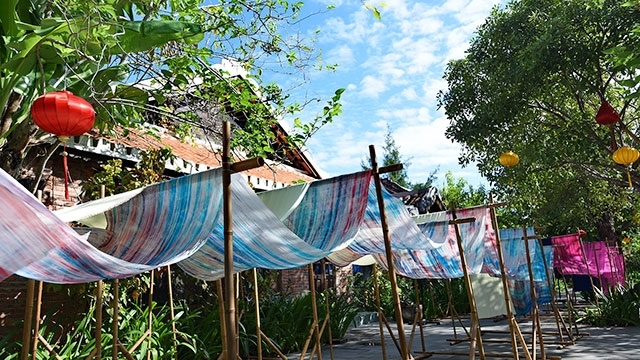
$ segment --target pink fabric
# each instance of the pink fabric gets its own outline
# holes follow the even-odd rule
[[[611,287],[625,284],[624,275],[625,272],[623,254],[619,253],[615,247],[608,246],[604,241],[586,242],[582,242],[577,234],[569,234],[571,235],[557,236],[552,238],[552,242],[554,249],[555,268],[560,274],[567,275],[588,275],[593,277],[601,282],[601,287],[606,293]]]

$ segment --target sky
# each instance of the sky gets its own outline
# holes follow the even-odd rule
[[[332,4],[335,9],[312,17],[310,21],[302,22],[308,31],[320,30],[316,46],[321,49],[323,63],[340,65],[335,73],[328,72],[314,73],[304,91],[307,96],[319,96],[327,100],[337,88],[346,88],[341,100],[343,113],[314,135],[307,144],[308,151],[313,162],[326,177],[362,171],[361,162],[368,161],[369,145],[374,145],[378,159],[382,159],[385,136],[389,129],[403,159],[408,161],[407,173],[411,183],[423,183],[437,169],[435,185],[443,185],[446,171],[451,171],[456,178],[464,178],[471,186],[488,185],[487,181],[480,176],[474,164],[462,169],[457,163],[461,146],[444,137],[448,123],[443,109],[437,110],[437,92],[447,88],[443,76],[448,60],[462,58],[477,27],[483,23],[494,6],[505,2],[497,0],[449,0],[441,1],[389,0],[385,3],[368,3],[381,11],[380,21],[358,0],[306,0],[307,11],[321,10]]]

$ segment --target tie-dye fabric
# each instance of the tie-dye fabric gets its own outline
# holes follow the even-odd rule
[[[55,249],[49,252],[47,256],[20,269],[17,274],[25,277],[52,283],[84,283],[103,279],[124,278],[180,261],[194,253],[205,241],[220,213],[222,194],[221,187],[216,185],[221,183],[221,170],[217,169],[147,186],[137,196],[106,212],[107,230],[100,233],[107,237],[98,242],[104,244],[101,252],[86,241],[86,237],[80,236],[61,220],[56,218],[59,228],[64,229],[69,235],[58,242]],[[43,214],[53,214],[47,210]]]
[[[528,265],[529,262],[526,256],[524,233],[522,228],[500,230],[500,236],[505,266],[509,287],[510,294],[516,315],[522,316],[529,313],[533,306],[533,299],[531,289]],[[529,249],[531,266],[536,293],[537,303],[540,304],[548,303],[552,300],[547,275],[547,269],[548,269],[550,276],[553,276],[553,249],[550,245],[541,249],[539,239],[527,239]],[[532,237],[535,233],[533,228],[526,228],[527,236]],[[545,260],[547,264],[547,268],[545,266]]]
[[[68,238],[78,236],[74,231],[61,221],[19,183],[0,168],[0,197],[3,203],[2,208],[2,214],[0,218],[0,282],[25,266],[43,258]]]
[[[437,221],[437,222],[417,224],[423,234],[435,243],[442,244],[438,248],[394,251],[393,255],[394,266],[399,274],[406,277],[418,279],[430,278],[428,279],[458,278],[463,276],[455,229],[448,221]],[[492,229],[489,209],[485,207],[475,207],[456,211],[457,219],[476,218],[473,222],[459,224],[460,234],[462,239],[466,263],[470,274],[477,274],[482,271],[487,253],[487,248],[495,247],[495,234]],[[383,268],[387,268],[386,257],[379,253],[376,258]],[[451,212],[447,217],[452,218]]]
[[[321,259],[330,253],[332,249],[324,250],[313,247],[299,237],[289,229],[273,214],[239,175],[232,175],[232,224],[234,252],[234,273],[254,268],[283,269],[305,265]],[[224,236],[223,219],[221,218],[208,238],[206,244],[190,257],[177,264],[186,272],[195,277],[206,280],[215,280],[224,276]],[[335,246],[343,246],[340,242]]]
[[[368,201],[370,201],[370,190],[369,185],[372,180],[372,171],[366,171],[312,182],[298,205],[283,221],[287,227],[313,247],[324,250],[337,250],[346,246],[366,224],[365,215],[365,209],[368,213]]]

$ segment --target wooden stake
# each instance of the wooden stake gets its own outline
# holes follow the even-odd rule
[[[495,235],[496,241],[496,246],[500,269],[504,297],[506,308],[512,348],[512,353],[515,360],[519,360],[519,355],[516,338],[516,331],[520,331],[511,308],[511,302],[506,272],[506,268],[504,262],[504,257],[502,251],[501,243],[495,207],[490,207],[490,214]],[[493,203],[493,195],[490,193],[490,203]]]
[[[485,360],[484,348],[482,342],[482,340],[479,319],[476,305],[466,260],[462,238],[460,232],[459,224],[454,221],[458,218],[455,213],[455,207],[453,203],[450,206],[452,214],[454,227],[456,235],[464,281],[470,305],[471,315],[469,360],[475,359],[476,349],[477,345],[481,360]]]
[[[21,360],[27,360],[29,355],[30,343],[31,336],[33,315],[34,303],[35,284],[35,280],[29,278],[27,281],[25,313],[24,318],[23,332],[22,343]]]
[[[382,193],[382,188],[374,145],[369,145],[371,165],[373,170],[373,174],[381,219],[382,230],[385,246],[385,250],[392,293],[394,301],[394,309],[400,345],[400,351],[402,360],[409,360],[409,350],[407,346],[403,323],[401,306],[398,292],[398,288],[395,269],[393,262],[393,257],[389,232]]]
[[[385,342],[383,326],[383,320],[384,314],[381,308],[381,303],[379,287],[378,281],[377,270],[377,265],[374,263],[372,266],[374,284],[374,288],[376,304],[378,312],[379,328],[381,338],[382,356],[382,360],[386,360],[387,358]]]
[[[542,359],[546,359],[546,355],[544,347],[543,336],[540,322],[539,309],[537,303],[537,296],[535,286],[535,281],[532,268],[529,244],[529,238],[527,235],[527,230],[525,226],[523,226],[523,239],[525,243],[525,248],[531,291],[533,305],[532,316],[533,329],[532,330],[532,356],[533,360],[536,360],[536,331],[540,344],[540,352]]]
[[[236,360],[238,353],[236,346],[236,324],[235,291],[233,277],[234,272],[233,257],[232,207],[231,165],[230,152],[230,140],[231,134],[229,121],[223,121],[223,143],[222,156],[223,178],[223,213],[224,235],[224,279],[225,295],[224,302],[226,307],[225,316],[227,331],[225,340],[227,352],[227,356],[226,360]]]

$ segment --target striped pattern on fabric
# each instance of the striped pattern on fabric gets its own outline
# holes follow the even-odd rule
[[[448,221],[437,221],[437,222],[417,224],[420,230],[434,242],[442,245],[436,248],[424,250],[421,249],[394,251],[393,256],[394,265],[398,273],[403,276],[416,279],[441,279],[458,278],[463,276],[455,229]],[[456,211],[458,219],[475,218],[474,222],[458,224],[463,244],[467,266],[470,274],[476,274],[480,273],[485,263],[486,247],[495,246],[495,234],[492,229],[488,207],[474,207],[476,208],[461,209]],[[388,268],[385,256],[378,254],[376,258],[383,268]],[[451,220],[451,213],[447,213],[447,217]]]
[[[55,219],[61,228],[71,232],[68,237],[59,239],[56,248],[45,257],[22,268],[15,273],[25,277],[52,283],[85,283],[102,279],[125,278],[159,267],[177,262],[189,256],[203,245],[212,223],[216,222],[220,212],[222,195],[221,185],[221,169],[213,170],[179,178],[146,187],[139,195],[111,210],[107,213],[108,225],[105,234],[110,237],[102,242],[105,250],[114,254],[111,255],[95,248],[58,218]],[[196,220],[203,224],[193,224]],[[44,214],[53,214],[47,210]]]
[[[298,205],[284,220],[285,225],[310,245],[319,249],[332,251],[345,247],[347,243],[353,239],[362,228],[364,217],[369,205],[367,195],[370,191],[369,186],[372,180],[372,170],[312,182]]]
[[[0,197],[3,203],[0,225],[0,238],[2,243],[0,247],[0,281],[5,279],[23,267],[44,257],[66,238],[78,235],[55,216],[39,201],[20,184],[2,169],[0,169]]]
[[[232,180],[232,195],[233,201],[232,212],[234,259],[234,272],[244,271],[252,268],[283,269],[307,265],[325,257],[332,250],[324,250],[313,247],[299,237],[289,229],[273,214],[239,175],[233,175]],[[177,264],[187,273],[195,277],[210,281],[224,277],[224,230],[221,218],[206,243],[197,253]]]

